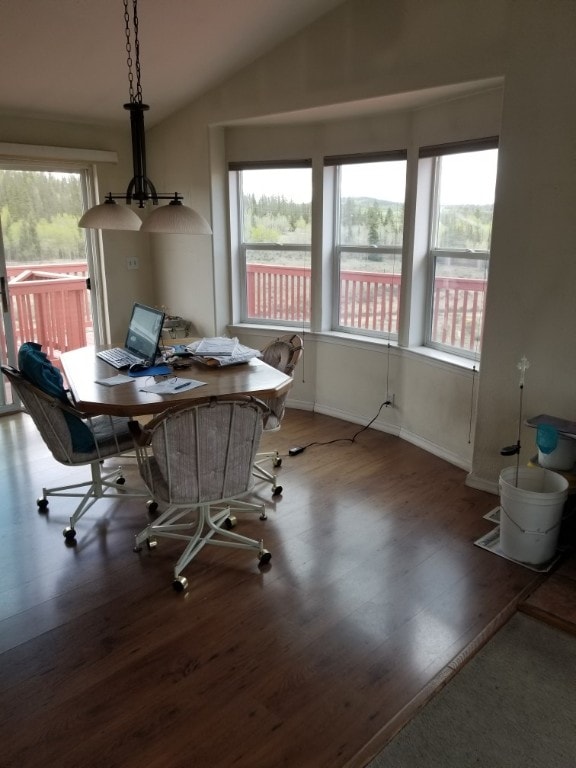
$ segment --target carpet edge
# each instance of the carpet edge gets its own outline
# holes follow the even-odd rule
[[[518,610],[519,604],[545,579],[538,575],[534,582],[528,585],[503,608],[475,638],[425,685],[423,689],[406,704],[394,717],[379,730],[360,751],[344,764],[343,768],[365,768],[384,748],[393,737],[451,680],[512,617]]]

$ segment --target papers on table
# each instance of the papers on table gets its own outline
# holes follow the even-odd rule
[[[194,352],[196,356],[210,357],[231,356],[235,354],[239,343],[237,338],[219,337],[205,338],[193,343],[195,346]]]
[[[247,362],[255,357],[260,357],[260,351],[241,344],[237,338],[217,337],[212,338],[206,338],[191,343],[187,347],[197,361],[213,367],[220,367]]]
[[[206,384],[206,382],[190,379],[178,377],[173,377],[157,382],[142,387],[140,391],[156,394],[179,394]]]
[[[106,386],[113,387],[121,384],[130,383],[134,381],[134,379],[130,377],[123,374],[118,374],[108,378],[100,379],[96,380],[96,383]]]

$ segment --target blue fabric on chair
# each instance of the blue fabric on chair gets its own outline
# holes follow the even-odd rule
[[[26,342],[21,345],[18,354],[18,367],[25,378],[45,393],[60,400],[66,405],[71,406],[64,385],[61,371],[48,360],[47,356],[41,349],[41,345],[35,342]],[[84,453],[89,453],[94,450],[95,444],[92,432],[80,417],[65,411],[64,415],[69,429],[74,451]]]

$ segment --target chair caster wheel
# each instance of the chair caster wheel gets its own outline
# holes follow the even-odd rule
[[[264,549],[265,550],[261,550],[258,556],[259,563],[259,567],[261,567],[267,565],[270,561],[272,556],[270,552],[269,551]]]
[[[280,496],[281,495],[283,491],[283,487],[281,486],[275,486],[277,487],[273,488],[272,495],[274,497]]]
[[[147,539],[146,542],[146,546],[149,551],[154,550],[157,546],[157,540],[155,539]]]
[[[48,500],[44,498],[38,498],[37,501],[38,511],[43,513],[48,511]]]
[[[74,543],[76,539],[76,532],[74,528],[68,527],[63,530],[63,535],[65,539],[66,543]]]
[[[124,477],[123,476],[119,476],[116,481],[116,484],[119,485],[124,485],[126,481]]]
[[[266,511],[264,508],[259,517],[260,520],[267,520],[267,516]]]
[[[188,588],[188,582],[185,577],[179,576],[173,580],[172,584],[174,591],[180,593],[184,591]]]
[[[273,466],[276,468],[281,466],[282,464],[282,458],[280,457],[276,457],[273,461]]]
[[[158,503],[153,500],[148,500],[146,504],[148,513],[149,515],[153,515],[157,512],[158,508]]]
[[[230,530],[237,526],[237,519],[235,516],[231,515],[231,516],[227,517],[224,522],[224,527],[228,530]]]

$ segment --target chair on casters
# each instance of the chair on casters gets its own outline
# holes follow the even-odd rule
[[[48,508],[48,500],[50,496],[79,498],[80,501],[63,533],[67,543],[73,544],[76,537],[76,524],[98,499],[106,497],[119,498],[148,497],[147,491],[127,488],[120,466],[106,472],[101,465],[104,459],[134,451],[133,440],[128,425],[128,419],[101,415],[90,417],[77,410],[66,398],[65,390],[62,386],[63,398],[56,395],[57,388],[63,384],[61,374],[45,357],[37,344],[27,343],[21,346],[18,363],[26,365],[28,357],[37,359],[53,393],[49,394],[34,384],[17,368],[10,366],[0,366],[1,370],[20,399],[54,458],[63,465],[74,466],[89,465],[91,470],[91,480],[64,486],[42,489],[42,495],[37,501],[39,511],[45,512]]]
[[[263,349],[261,357],[266,363],[292,377],[296,366],[301,358],[303,350],[303,338],[297,334],[289,334],[277,338]],[[277,477],[263,466],[267,461],[271,461],[274,468],[281,467],[282,460],[277,451],[257,453],[253,468],[254,476],[272,484],[272,496],[279,496],[283,490],[282,486],[276,484]],[[279,430],[285,411],[285,407],[288,391],[275,398],[261,398],[271,411],[265,422],[264,430],[267,432]]]
[[[261,567],[270,561],[272,555],[264,548],[262,540],[252,539],[231,531],[237,521],[231,513],[237,510],[264,511],[264,504],[253,504],[241,499],[251,491],[253,485],[252,466],[263,427],[263,419],[267,410],[263,403],[251,397],[229,396],[202,399],[194,404],[174,407],[157,416],[143,428],[136,421],[131,424],[141,476],[161,509],[160,515],[136,536],[134,550],[140,552],[144,543],[149,548],[155,548],[158,536],[185,541],[185,549],[173,568],[173,588],[180,593],[188,587],[188,581],[181,573],[206,544],[254,551]]]

